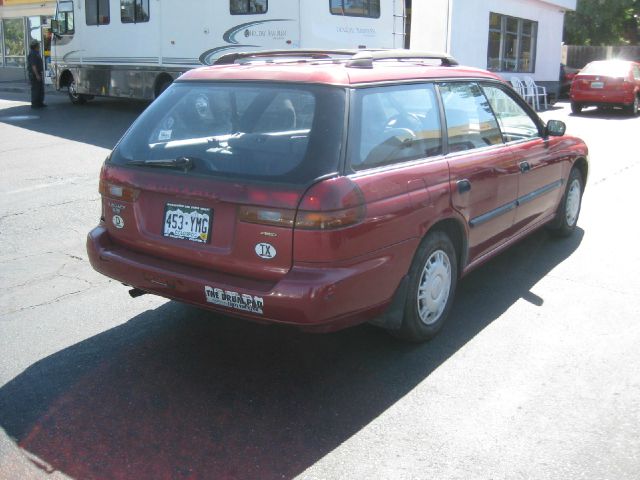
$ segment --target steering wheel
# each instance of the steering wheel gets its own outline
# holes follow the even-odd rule
[[[392,129],[401,129],[410,131],[413,136],[416,136],[415,132],[422,130],[422,123],[416,115],[408,113],[401,113],[393,116],[387,120],[385,127],[385,131]]]

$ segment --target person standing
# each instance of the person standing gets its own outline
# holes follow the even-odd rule
[[[30,44],[30,52],[28,56],[28,70],[31,87],[31,108],[42,108],[47,106],[44,102],[44,85],[43,70],[44,72],[43,61],[40,52],[40,43],[36,40],[32,40]]]

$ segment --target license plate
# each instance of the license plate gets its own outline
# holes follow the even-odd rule
[[[598,89],[602,89],[604,86],[604,82],[591,82],[591,88]]]
[[[163,234],[166,237],[188,240],[199,243],[206,243],[209,241],[212,221],[212,210],[207,208],[177,204],[167,203],[165,207]]]

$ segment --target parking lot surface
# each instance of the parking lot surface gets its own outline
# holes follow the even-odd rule
[[[263,326],[220,316],[153,296],[129,299],[127,288],[95,273],[87,262],[85,235],[99,220],[98,172],[106,154],[147,104],[100,99],[78,108],[59,95],[47,97],[48,109],[32,111],[21,93],[1,92],[0,97],[0,377],[0,478],[235,478],[544,479],[637,479],[640,465],[640,260],[637,194],[640,177],[637,142],[640,120],[617,112],[586,111],[573,117],[567,104],[559,104],[542,116],[566,121],[569,133],[584,138],[591,150],[591,169],[576,235],[559,241],[541,230],[461,280],[449,322],[433,341],[420,345],[405,344],[368,325],[326,335],[308,334],[285,328]]]

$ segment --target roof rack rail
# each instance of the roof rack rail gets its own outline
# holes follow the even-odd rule
[[[307,49],[303,50],[297,49],[290,49],[288,50],[267,50],[231,53],[223,55],[216,60],[212,65],[228,65],[233,64],[240,60],[247,60],[279,57],[283,58],[296,59],[296,58],[314,60],[322,60],[333,59],[337,56],[348,57],[354,56],[360,50],[348,49],[325,50],[321,49]]]
[[[230,53],[221,56],[212,64],[217,65],[230,65],[242,60],[274,59],[275,58],[309,60],[344,60],[348,67],[359,68],[373,68],[374,61],[395,60],[399,61],[422,60],[440,60],[442,66],[455,66],[459,64],[455,58],[445,53],[416,51],[401,49],[338,49],[334,50],[312,49],[300,50],[296,49],[288,50],[268,50]]]
[[[358,52],[348,61],[347,66],[355,68],[373,68],[373,62],[377,61],[392,60],[405,61],[414,60],[440,60],[442,66],[454,66],[459,65],[458,61],[453,57],[445,53],[416,51],[400,49],[388,50],[381,49],[379,50],[364,50]]]

